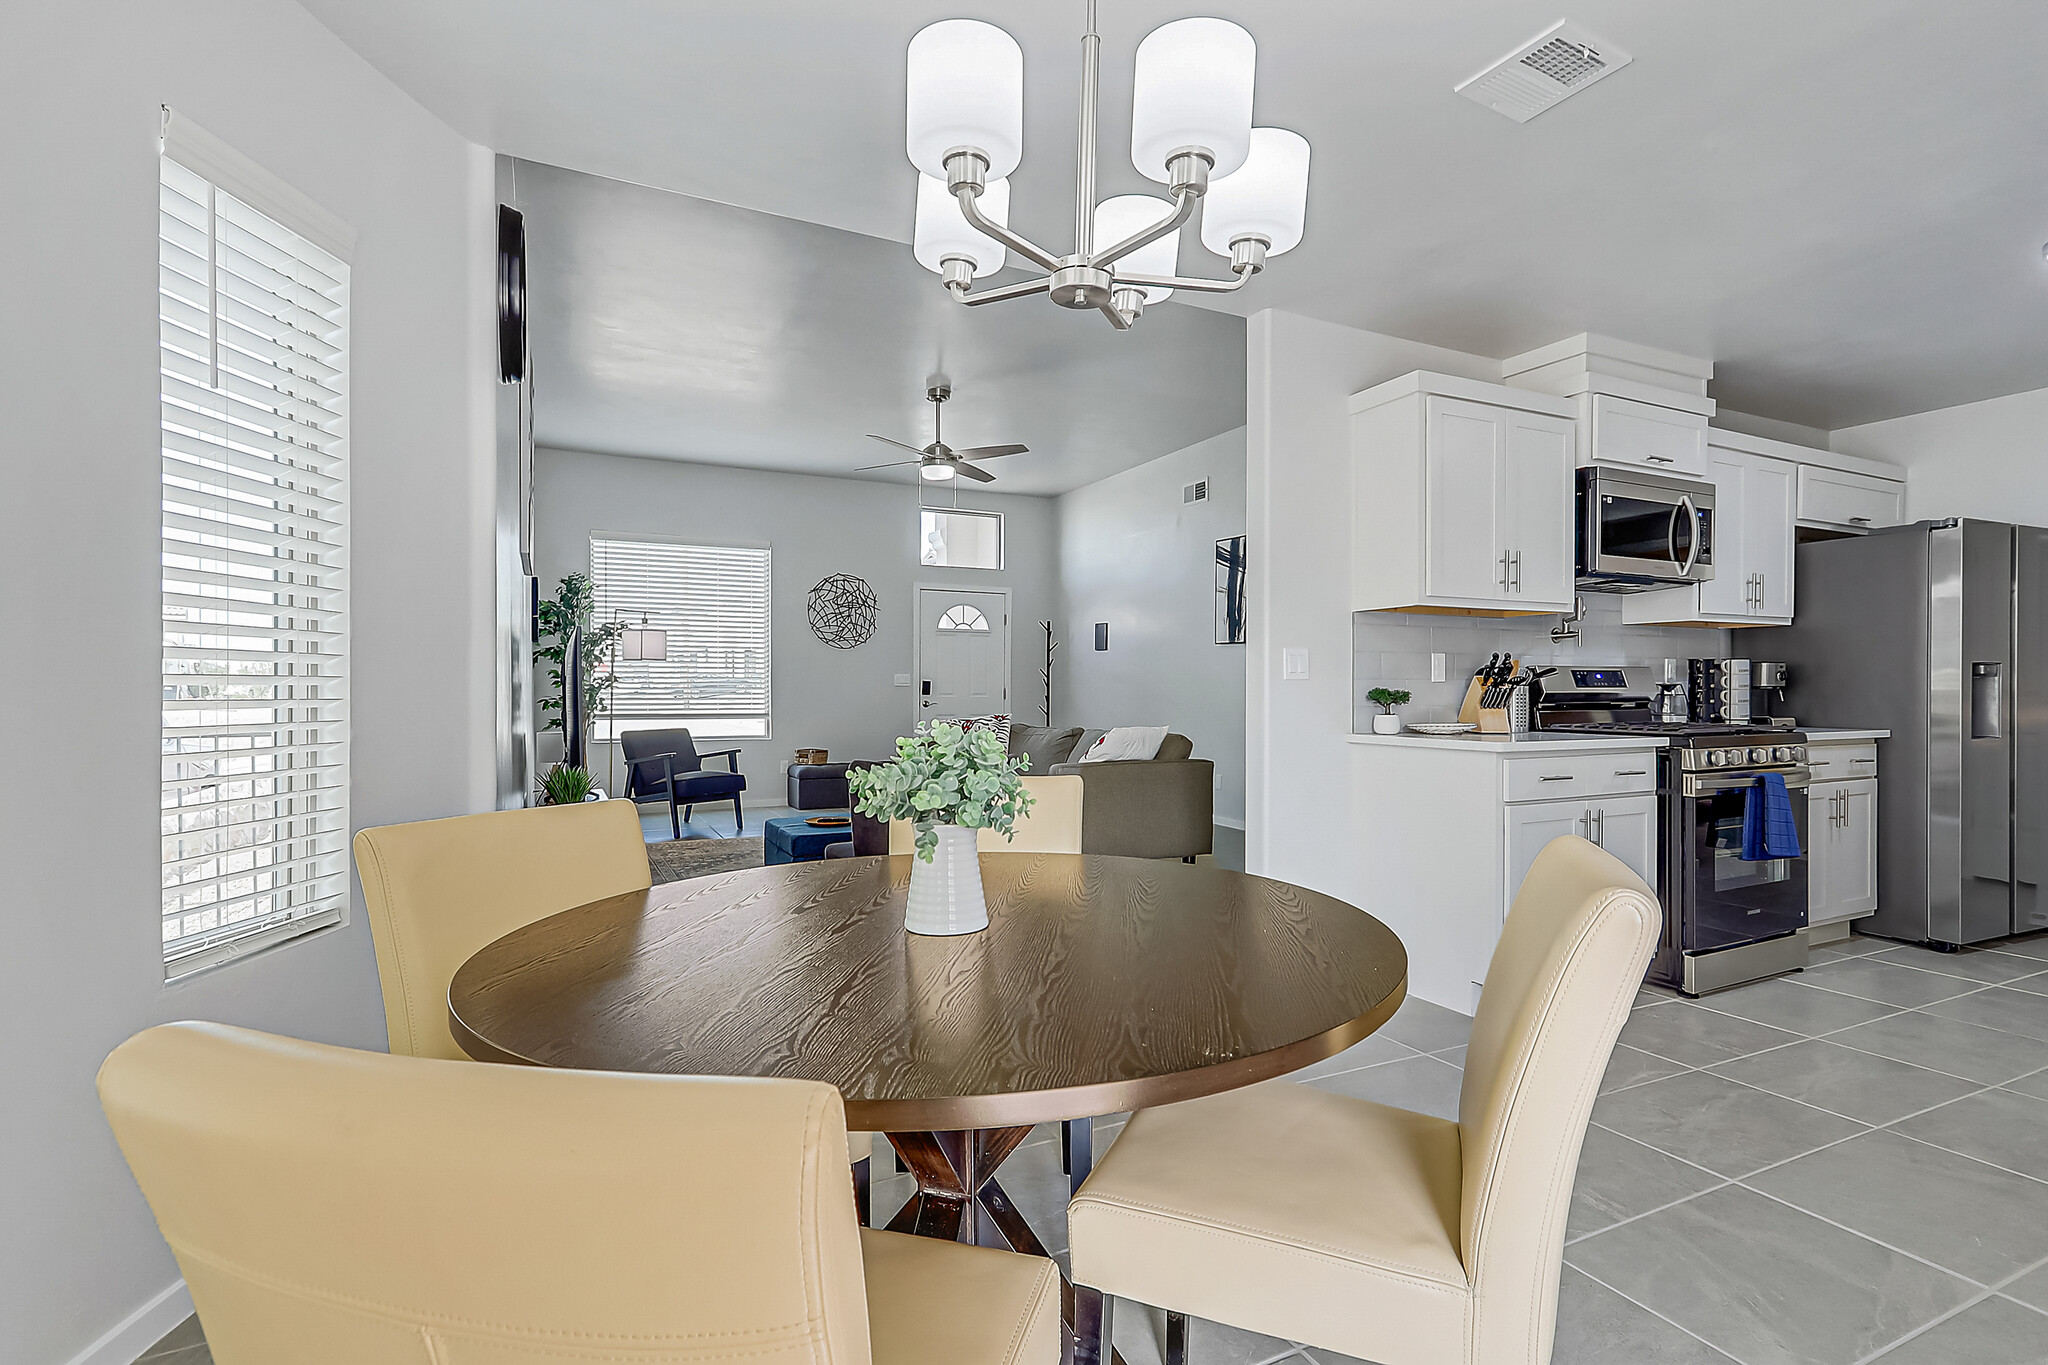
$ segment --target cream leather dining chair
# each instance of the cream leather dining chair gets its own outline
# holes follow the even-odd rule
[[[659,1076],[459,1063],[337,1048],[217,1025],[186,1023],[151,1028],[119,1046],[101,1068],[98,1091],[115,1135],[180,1265],[214,1361],[224,1365],[529,1365],[602,1361],[665,1365],[1054,1365],[1060,1354],[1060,1280],[1051,1260],[858,1228],[850,1209],[841,1100],[833,1086],[803,1081]]]
[[[977,845],[980,852],[1061,853],[1077,854],[1081,852],[1083,781],[1079,776],[1061,776],[1021,777],[1022,784],[1035,802],[1029,812],[1015,824],[1011,839],[984,828],[978,832]],[[914,827],[909,821],[891,821],[889,829],[889,852],[893,855],[912,853],[915,846]]]
[[[353,843],[371,927],[392,1053],[465,1060],[448,1027],[448,988],[457,970],[474,953],[505,934],[554,913],[611,896],[650,888],[651,875],[637,809],[631,801],[613,800],[487,813],[363,829]],[[864,1217],[871,1134],[850,1135],[848,1147]]]
[[[1075,1285],[1390,1365],[1546,1365],[1551,1353],[1565,1224],[1579,1153],[1595,1094],[1660,932],[1661,912],[1652,891],[1622,863],[1585,840],[1566,836],[1545,847],[1521,887],[1497,944],[1474,1021],[1456,1122],[1338,1095],[1285,1080],[1135,1114],[1069,1208],[1072,1269]],[[1169,1318],[1169,1347],[1185,1345],[1185,1323]]]

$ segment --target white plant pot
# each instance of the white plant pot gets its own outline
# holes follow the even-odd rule
[[[905,920],[906,931],[922,935],[941,936],[971,933],[986,928],[989,922],[980,871],[976,830],[952,825],[936,826],[937,843],[932,862],[913,857]]]
[[[1395,714],[1380,714],[1372,718],[1372,733],[1383,735],[1392,735],[1400,733],[1402,728],[1402,723],[1399,716]]]

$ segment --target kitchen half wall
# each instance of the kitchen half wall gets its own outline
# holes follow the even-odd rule
[[[1419,614],[1361,612],[1353,614],[1353,729],[1366,732],[1380,708],[1365,697],[1369,690],[1380,687],[1412,691],[1414,700],[1399,711],[1410,722],[1456,721],[1471,675],[1497,651],[1505,651],[1528,666],[1659,666],[1664,658],[1740,656],[1742,632],[1690,627],[1648,627],[1623,625],[1620,595],[1586,594],[1579,640],[1554,643],[1549,636],[1560,617],[1464,618]],[[1445,653],[1447,682],[1430,682],[1431,653]]]

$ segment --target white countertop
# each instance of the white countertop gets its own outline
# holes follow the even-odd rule
[[[1799,731],[1808,737],[1808,741],[1819,743],[1864,740],[1888,739],[1891,732],[1887,729],[1827,728],[1799,726]]]
[[[1483,734],[1476,732],[1452,736],[1432,736],[1409,732],[1393,735],[1352,733],[1348,742],[1358,745],[1440,749],[1470,752],[1492,752],[1499,755],[1639,751],[1665,747],[1667,738],[1659,735],[1593,736],[1578,734],[1535,732],[1518,735]]]

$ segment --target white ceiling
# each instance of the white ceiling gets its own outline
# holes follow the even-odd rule
[[[1062,493],[1245,423],[1245,323],[1233,315],[1162,306],[1125,334],[1036,300],[963,309],[896,242],[522,161],[515,170],[528,241],[535,439],[541,445],[836,475],[910,455],[864,438],[869,431],[921,446],[933,439],[926,376],[944,370],[956,390],[946,406],[945,437],[954,447],[1019,442],[1032,451],[989,461],[993,492]],[[913,483],[913,469],[859,475]]]
[[[1153,25],[1195,11],[1237,18],[1261,41],[1257,118],[1299,129],[1316,145],[1307,240],[1228,304],[1241,313],[1274,306],[1456,348],[1505,356],[1585,329],[1715,359],[1723,404],[1807,425],[1837,427],[2048,384],[2048,100],[2042,97],[2048,6],[2040,0],[1324,0],[1105,0],[1104,195],[1142,188],[1127,160],[1130,52]],[[955,15],[989,18],[1012,30],[1026,49],[1027,151],[1015,180],[1017,226],[1059,247],[1068,230],[1080,0],[1024,5],[977,0],[722,0],[302,0],[332,29],[464,134],[504,152],[898,240],[909,237],[913,178],[901,152],[903,45],[922,23]],[[1634,65],[1522,126],[1452,94],[1453,85],[1565,14],[1634,54]]]

